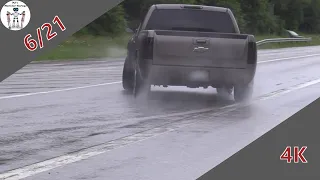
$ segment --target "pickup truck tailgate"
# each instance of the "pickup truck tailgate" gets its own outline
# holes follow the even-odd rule
[[[247,64],[248,48],[248,41],[247,39],[248,35],[232,34],[210,33],[180,31],[157,31],[154,33],[153,48],[153,64],[159,65],[184,66],[210,67],[221,68],[245,68]]]

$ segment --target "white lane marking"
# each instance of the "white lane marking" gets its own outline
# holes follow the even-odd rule
[[[80,59],[72,60],[73,59],[67,60],[69,59],[63,60],[52,60],[36,61],[32,61],[28,64],[41,64],[45,65],[58,63],[65,62],[69,63],[76,62],[89,62],[87,61],[94,62],[100,62],[109,61],[111,62],[116,61],[120,59],[124,59],[126,57],[115,57],[113,58],[90,58],[79,60]],[[263,51],[267,51],[269,50],[265,50]]]
[[[280,61],[293,59],[297,59],[311,57],[320,56],[320,54],[312,54],[310,55],[299,56],[291,57],[281,58],[269,60],[263,61],[259,61],[258,64],[265,63]]]
[[[102,83],[102,84],[91,85],[79,87],[71,88],[56,90],[41,92],[29,93],[17,95],[8,96],[0,97],[0,100],[13,98],[22,97],[37,95],[42,94],[47,94],[51,93],[67,91],[76,90],[82,89],[95,87],[102,86],[110,85],[115,84],[121,83],[121,81],[117,81],[119,82]]]
[[[102,86],[109,85],[118,84],[123,82],[121,81],[119,81],[117,82],[104,83],[100,84],[93,85],[78,87],[70,88],[57,90],[42,92],[28,93],[26,94],[16,95],[0,97],[0,100],[7,99],[22,97],[31,96],[35,95],[46,94],[58,92],[61,92],[75,90],[89,88]],[[320,56],[320,54],[311,54],[313,55],[309,55],[294,57],[283,58],[270,60],[263,61],[259,61],[258,64],[265,63],[280,61],[292,59],[296,59],[309,57]]]
[[[320,83],[320,78],[318,79],[317,79],[303,83],[293,86],[289,88],[277,91],[273,93],[269,93],[269,94],[265,96],[262,96],[258,99],[261,100],[265,100],[275,97],[285,94],[298,90],[311,86],[315,85],[319,83]]]
[[[193,119],[185,120],[181,120],[176,121],[173,123],[171,123],[138,133],[118,139],[102,144],[81,150],[80,151],[61,156],[37,163],[13,170],[0,174],[0,179],[5,180],[17,180],[28,177],[66,165],[90,158],[107,152],[116,149],[146,140],[181,128],[198,122]],[[227,106],[220,108],[222,111],[211,114],[215,116],[224,114],[228,112],[233,111],[241,107],[247,106],[257,101],[261,101],[266,100],[295,91],[314,85],[320,83],[320,78],[315,80],[314,80],[272,93],[259,97],[254,101],[244,104],[235,104]],[[215,110],[212,107],[211,110]]]
[[[261,55],[276,55],[281,53],[282,54],[290,53],[291,55],[291,52],[294,56],[295,53],[315,53],[319,52],[319,48],[320,46],[315,47],[317,48],[298,48],[292,49],[294,48],[288,49],[276,49],[269,51],[261,50],[263,49],[258,50],[258,54]]]
[[[47,75],[54,74],[69,73],[78,72],[93,71],[91,70],[98,71],[107,71],[122,68],[121,64],[118,65],[120,66],[104,67],[100,68],[102,67],[82,68],[69,70],[67,69],[59,69],[51,71],[45,72],[39,72],[35,74],[39,75]],[[19,75],[34,74],[31,70],[25,71],[21,70],[23,71],[18,71],[13,75]]]

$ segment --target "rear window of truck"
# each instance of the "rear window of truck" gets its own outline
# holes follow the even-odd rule
[[[209,11],[205,10],[187,9],[157,9],[153,11],[153,12],[149,20],[145,29],[148,30],[170,30],[193,31],[212,32],[227,33],[235,33],[235,28],[232,20],[230,16],[227,12]]]

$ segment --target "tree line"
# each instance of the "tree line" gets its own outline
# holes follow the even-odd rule
[[[81,35],[86,34],[108,36],[116,36],[126,31],[126,28],[135,29],[140,22],[151,5],[155,4],[166,3],[198,4],[205,5],[226,7],[231,9],[235,15],[242,33],[261,34],[268,34],[281,35],[285,29],[307,33],[320,33],[320,0],[125,0],[117,6],[110,10],[76,33],[76,35]]]

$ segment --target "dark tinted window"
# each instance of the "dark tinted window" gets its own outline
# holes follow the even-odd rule
[[[174,9],[156,9],[152,14],[148,23],[146,27],[147,30],[175,30],[194,31],[213,32],[236,33],[234,28],[233,23],[228,13],[224,12],[207,11],[203,10],[187,9],[180,9],[182,10]]]

